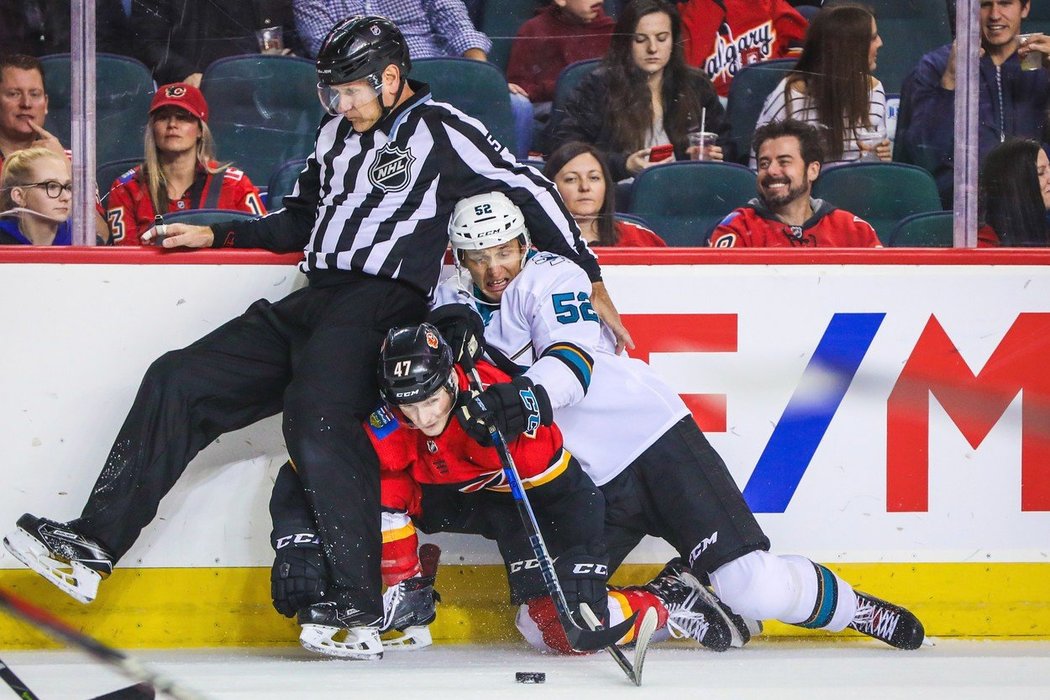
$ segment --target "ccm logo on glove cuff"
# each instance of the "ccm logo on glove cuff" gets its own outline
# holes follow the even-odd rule
[[[571,574],[580,575],[591,574],[606,577],[608,574],[608,570],[607,565],[598,563],[578,563],[573,566]]]

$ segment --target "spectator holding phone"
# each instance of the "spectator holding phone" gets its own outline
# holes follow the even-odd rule
[[[690,158],[688,132],[703,129],[724,136],[728,129],[723,108],[709,78],[700,71],[686,66],[682,52],[680,19],[674,6],[662,0],[631,0],[620,14],[608,52],[601,66],[584,78],[566,104],[566,112],[554,137],[556,146],[574,140],[593,144],[605,153],[613,179],[618,182],[631,178],[657,162],[672,158],[681,160]],[[704,159],[723,160],[721,145],[712,142],[705,147]]]

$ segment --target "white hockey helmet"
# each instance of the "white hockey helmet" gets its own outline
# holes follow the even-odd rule
[[[503,192],[493,191],[460,200],[456,205],[449,223],[449,234],[453,250],[458,263],[460,252],[491,248],[521,238],[525,251],[532,247],[522,211]]]

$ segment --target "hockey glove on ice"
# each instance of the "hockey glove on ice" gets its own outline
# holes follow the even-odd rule
[[[456,416],[466,433],[481,445],[490,446],[489,425],[494,423],[507,442],[511,441],[523,433],[536,431],[541,425],[548,426],[553,423],[553,413],[549,398],[543,386],[536,385],[526,375],[520,375],[507,382],[492,385],[480,393],[468,399],[456,412]]]
[[[485,326],[479,314],[465,304],[454,303],[435,308],[430,312],[427,321],[436,327],[441,335],[448,343],[452,349],[454,362],[468,369],[472,369],[484,352],[484,336]]]
[[[587,603],[594,613],[603,621],[608,619],[608,600],[606,583],[609,575],[607,558],[587,555],[573,555],[565,554],[557,558],[555,570],[567,602],[574,616],[583,624],[578,612],[581,603]]]
[[[285,617],[294,617],[298,611],[324,599],[327,586],[327,566],[318,535],[312,532],[301,532],[278,537],[274,536],[273,545],[277,553],[271,572],[271,592],[274,608]]]

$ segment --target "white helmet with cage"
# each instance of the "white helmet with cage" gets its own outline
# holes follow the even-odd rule
[[[449,233],[452,247],[458,264],[460,253],[464,251],[481,250],[501,245],[520,238],[526,251],[530,248],[531,243],[522,211],[503,192],[493,191],[460,200],[456,205],[449,223]]]

